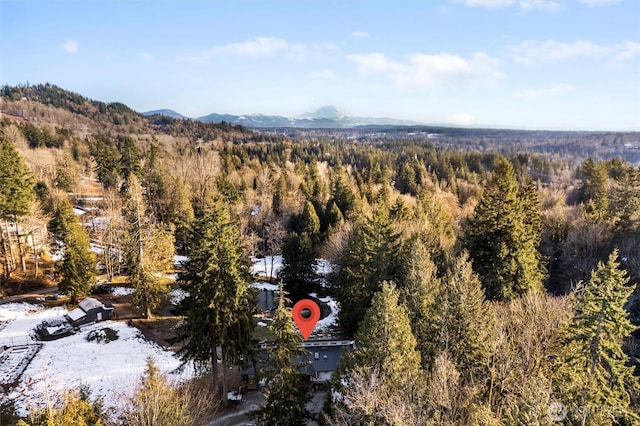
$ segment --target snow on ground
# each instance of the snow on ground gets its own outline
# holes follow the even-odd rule
[[[262,281],[258,281],[250,284],[249,287],[252,288],[259,290],[276,291],[280,290],[278,285]]]
[[[317,299],[326,304],[331,308],[331,313],[326,317],[318,321],[314,329],[313,334],[315,335],[319,334],[324,335],[331,332],[331,328],[337,324],[338,320],[338,315],[340,310],[340,306],[338,302],[334,300],[331,296],[328,296]],[[310,295],[313,297],[318,297],[313,293]]]
[[[267,256],[263,258],[250,257],[253,264],[250,272],[254,275],[262,277],[276,277],[282,268],[283,264],[281,254],[276,256]]]
[[[0,324],[10,320],[14,320],[25,316],[31,312],[36,312],[42,309],[42,306],[30,303],[22,302],[24,303],[10,303],[3,306],[3,309],[0,310]]]
[[[90,250],[96,254],[96,255],[101,256],[104,254],[104,247],[101,245],[94,243],[90,243]]]
[[[276,277],[283,267],[283,260],[281,255],[275,256],[266,256],[262,258],[251,257],[252,264],[251,274],[264,277]],[[332,272],[334,264],[324,259],[317,259],[316,272],[319,276],[325,276]]]
[[[187,262],[188,258],[187,256],[181,255],[174,255],[174,267],[177,269],[181,269],[184,263]]]
[[[133,294],[135,291],[135,289],[130,287],[114,286],[116,287],[112,287],[111,295],[116,296],[125,296]]]
[[[172,289],[169,294],[170,298],[170,303],[174,305],[178,305],[182,300],[186,298],[189,294],[188,292],[180,288],[175,288],[177,289]]]
[[[76,389],[83,384],[89,387],[92,398],[102,397],[106,408],[115,407],[123,396],[131,393],[138,379],[145,369],[147,357],[152,357],[162,373],[171,373],[180,366],[181,362],[174,354],[145,339],[137,329],[115,321],[103,321],[83,328],[75,335],[48,342],[41,342],[43,346],[24,372],[16,388],[12,389],[8,396],[15,401],[20,415],[26,415],[29,406],[44,406],[46,399],[45,386],[50,394],[61,395],[68,389]],[[63,308],[45,309],[41,307],[35,312],[22,304],[10,304],[0,305],[0,317],[6,325],[0,332],[0,341],[22,340],[31,341],[33,329],[44,320],[63,316],[67,311]],[[115,331],[119,337],[115,340],[107,343],[89,342],[86,337],[90,332],[108,327]],[[170,374],[175,379],[185,378],[192,374],[192,369],[188,368],[182,376]]]
[[[319,258],[320,259],[317,259],[316,269],[316,273],[320,276],[325,276],[329,274],[333,271],[334,267],[333,263],[327,260]]]

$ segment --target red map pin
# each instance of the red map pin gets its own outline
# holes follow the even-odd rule
[[[309,299],[302,299],[295,304],[292,310],[292,316],[300,331],[304,339],[307,340],[319,319],[320,319],[320,308],[317,303]]]

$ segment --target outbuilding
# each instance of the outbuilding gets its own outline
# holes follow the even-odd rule
[[[70,325],[77,327],[82,325],[111,319],[114,308],[112,305],[108,304],[108,305],[101,302],[96,299],[87,297],[79,303],[79,307],[66,314],[65,316]]]

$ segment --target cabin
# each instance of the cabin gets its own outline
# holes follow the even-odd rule
[[[66,314],[65,317],[70,325],[77,327],[86,324],[112,319],[114,307],[109,304],[104,304],[96,299],[87,297],[79,303],[79,307]]]

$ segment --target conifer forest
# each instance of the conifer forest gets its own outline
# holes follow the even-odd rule
[[[139,328],[141,334],[165,348],[189,373],[181,382],[168,377],[161,361],[150,359],[129,395],[109,404],[85,387],[70,386],[62,398],[25,402],[12,385],[2,387],[0,425],[223,425],[250,398],[258,398],[254,408],[243,413],[255,425],[640,425],[640,157],[638,132],[538,131],[428,126],[364,126],[340,129],[249,128],[225,122],[209,123],[157,114],[143,115],[123,104],[93,100],[51,84],[2,86],[0,108],[0,304],[29,301],[72,312],[88,297],[112,304],[112,322]],[[324,319],[335,315],[333,323],[304,341],[291,317],[292,304],[307,297],[318,302]],[[344,345],[331,372],[322,382],[315,361],[332,360],[312,344],[330,340]],[[128,289],[125,297],[108,293],[115,287]],[[112,335],[99,335],[107,349]],[[169,303],[178,290],[182,300]]]

